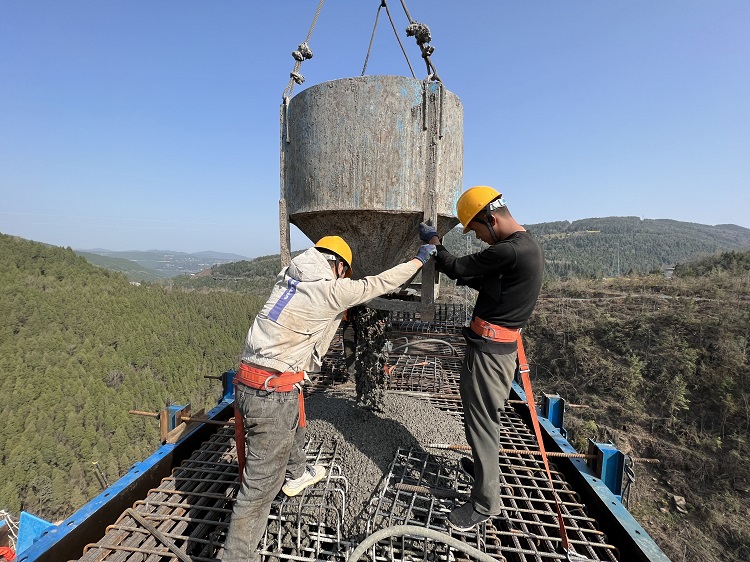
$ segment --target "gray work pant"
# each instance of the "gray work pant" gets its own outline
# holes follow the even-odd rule
[[[356,331],[353,322],[349,321],[341,321],[342,330],[342,334],[344,353],[344,360],[346,373],[351,377],[355,376],[356,372],[355,362],[356,342]]]
[[[304,449],[305,427],[298,427],[299,417],[298,389],[287,392],[270,392],[254,389],[238,384],[235,398],[237,407],[244,420],[245,444],[246,456],[242,482],[235,503],[224,547],[223,562],[256,562],[260,560],[258,545],[266,528],[272,501],[279,491],[286,477],[297,478],[303,474],[306,462]]]
[[[498,355],[481,352],[467,345],[460,378],[460,394],[463,406],[466,438],[473,451],[475,479],[471,494],[475,510],[486,515],[498,515],[501,510],[499,474],[500,413],[504,410],[516,369],[517,353]]]

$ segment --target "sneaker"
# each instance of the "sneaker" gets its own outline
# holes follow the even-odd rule
[[[448,525],[455,530],[460,531],[469,531],[475,526],[488,520],[490,516],[479,513],[475,510],[471,501],[470,501],[456,508],[451,511],[447,518]]]
[[[475,479],[474,464],[472,460],[467,457],[460,457],[460,468],[467,476],[473,480]]]
[[[295,479],[288,479],[282,487],[282,491],[288,496],[295,496],[308,487],[316,483],[326,476],[326,468],[321,465],[307,465],[303,474],[299,477]]]

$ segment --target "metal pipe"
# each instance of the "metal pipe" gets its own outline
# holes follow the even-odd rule
[[[469,555],[475,558],[481,562],[497,562],[497,559],[486,553],[478,549],[447,534],[430,529],[413,525],[399,525],[380,530],[363,540],[352,553],[348,559],[348,562],[357,562],[365,551],[381,540],[388,538],[409,535],[417,537],[429,538],[443,543]]]
[[[456,349],[448,342],[440,339],[432,338],[428,338],[415,341],[399,346],[393,348],[389,350],[388,349],[389,353],[394,352],[400,349],[407,348],[410,346],[415,345],[421,343],[441,343],[449,347],[452,351],[454,355],[458,355]]]

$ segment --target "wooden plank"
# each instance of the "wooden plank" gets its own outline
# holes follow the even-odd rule
[[[184,421],[179,424],[171,431],[167,435],[166,443],[175,443],[180,440],[183,436],[195,427],[196,424],[201,422],[184,422]],[[190,408],[190,403],[177,414],[178,420],[182,417],[202,417],[205,413],[204,409],[199,410],[195,416],[191,416]]]

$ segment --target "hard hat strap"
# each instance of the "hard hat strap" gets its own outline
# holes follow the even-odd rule
[[[498,243],[499,239],[496,234],[493,227],[494,225],[494,221],[492,215],[492,211],[497,209],[502,208],[507,206],[506,200],[501,196],[487,204],[485,208],[486,221],[485,223],[489,231],[494,243]]]
[[[493,243],[497,243],[499,240],[494,230],[494,226],[492,222],[490,220],[486,223],[491,236],[493,240]]]
[[[494,220],[492,216],[492,209],[490,208],[491,204],[488,204],[485,209],[486,219],[485,221],[479,221],[484,223],[487,227],[491,237],[493,241],[493,243],[497,243],[499,240],[494,230]]]

